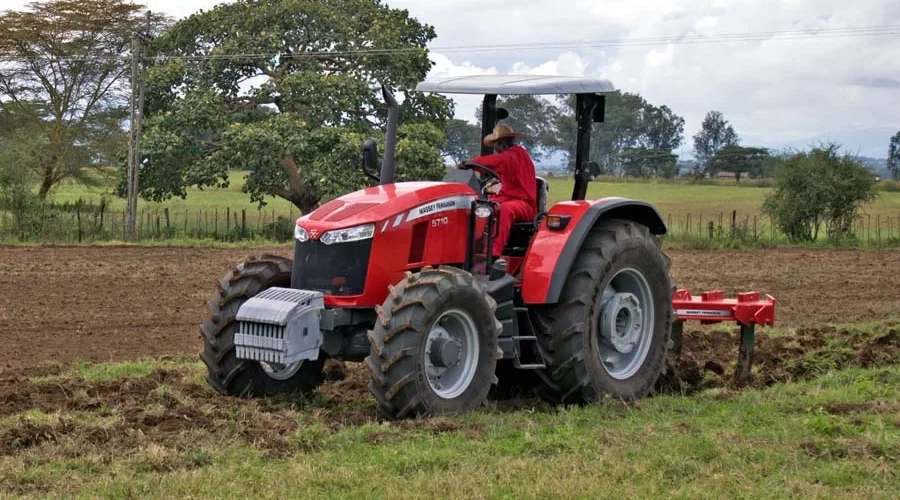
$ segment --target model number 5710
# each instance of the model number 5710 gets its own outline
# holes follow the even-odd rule
[[[438,218],[431,220],[431,225],[432,227],[436,227],[446,225],[450,224],[449,223],[449,217],[440,217],[442,218]]]

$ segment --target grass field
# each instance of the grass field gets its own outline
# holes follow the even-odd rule
[[[666,395],[627,405],[612,402],[590,407],[553,410],[526,402],[504,407],[503,403],[466,416],[388,423],[367,420],[341,421],[331,414],[371,402],[349,399],[334,391],[302,404],[285,400],[237,401],[211,395],[194,360],[173,359],[105,365],[82,364],[50,375],[33,375],[22,383],[55,394],[60,408],[34,409],[0,419],[0,494],[41,497],[104,496],[153,498],[194,497],[266,497],[298,496],[356,498],[594,498],[625,495],[634,497],[895,498],[900,494],[900,368],[854,369],[831,373],[810,381],[742,392],[717,389],[690,396]]]
[[[589,185],[588,199],[616,196],[645,201],[653,204],[665,219],[669,229],[668,245],[690,247],[753,246],[789,243],[779,232],[773,230],[770,218],[762,213],[761,206],[770,188],[717,182],[705,184],[683,182],[604,178]],[[234,240],[235,228],[244,227],[243,240],[249,236],[251,240],[290,238],[290,222],[301,214],[285,200],[270,197],[262,210],[241,191],[245,172],[232,172],[229,187],[221,189],[189,190],[186,200],[178,198],[161,203],[139,202],[139,233],[145,241],[174,239],[183,244],[195,244],[201,240]],[[874,202],[864,206],[853,228],[860,242],[877,246],[900,244],[900,190],[882,190]],[[57,203],[72,203],[80,199],[98,203],[102,196],[110,203],[98,237],[88,236],[89,241],[124,240],[124,200],[109,195],[111,191],[106,181],[106,187],[87,187],[68,184],[57,190],[54,198]],[[89,215],[87,221],[78,221],[75,213],[63,213],[43,224],[39,241],[76,241],[76,227],[87,226],[90,233],[99,223],[97,212]],[[550,178],[550,203],[569,199],[574,182],[567,178]],[[738,230],[736,239],[731,236],[732,216]],[[714,231],[710,237],[710,222]],[[170,225],[167,233],[167,217]]]
[[[694,220],[718,218],[722,214],[737,210],[740,217],[748,215],[761,215],[761,206],[766,195],[772,189],[760,187],[747,187],[730,184],[706,185],[666,182],[639,182],[632,180],[617,182],[605,180],[589,184],[588,199],[594,199],[611,196],[618,196],[650,202],[666,217],[671,216],[678,221],[690,213]],[[185,200],[178,198],[161,203],[140,202],[141,207],[147,210],[160,210],[166,206],[176,213],[186,210],[245,209],[255,213],[257,206],[249,202],[249,196],[241,192],[246,172],[233,172],[230,177],[229,188],[205,190],[190,189]],[[124,200],[108,196],[109,187],[93,188],[65,184],[54,196],[58,202],[73,202],[80,198],[98,200],[106,194],[113,210],[124,210]],[[865,207],[863,214],[900,217],[900,192],[880,191],[878,199]],[[551,178],[550,183],[550,201],[555,202],[570,199],[574,180],[563,178]],[[297,213],[286,200],[274,197],[268,197],[266,211],[274,210],[279,214]]]

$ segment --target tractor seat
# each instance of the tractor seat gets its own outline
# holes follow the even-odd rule
[[[513,224],[513,227],[520,226],[526,226],[536,228],[538,223],[545,213],[547,209],[548,187],[547,181],[541,177],[536,177],[537,191],[537,198],[536,215],[535,220],[528,222],[518,222]]]
[[[510,235],[504,254],[511,256],[519,256],[524,255],[531,240],[538,227],[540,221],[546,213],[547,208],[548,188],[547,182],[544,178],[536,177],[537,189],[537,214],[534,220],[526,222],[518,222],[512,224]]]

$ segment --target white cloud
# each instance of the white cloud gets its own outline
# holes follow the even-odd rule
[[[433,47],[486,46],[480,51],[435,50],[433,76],[520,72],[601,76],[610,78],[619,89],[640,93],[654,104],[666,104],[686,119],[686,150],[705,113],[713,108],[724,113],[742,135],[773,142],[853,132],[862,137],[867,129],[878,129],[885,154],[889,136],[884,130],[900,130],[900,39],[897,35],[802,38],[704,43],[645,44],[648,38],[676,39],[686,36],[716,37],[729,34],[894,25],[900,25],[900,2],[892,0],[720,0],[704,2],[693,0],[527,0],[501,3],[478,0],[386,0],[389,6],[406,9],[419,20],[435,26],[438,36]],[[221,0],[143,0],[151,9],[181,16],[212,7]],[[477,98],[458,99],[459,116],[471,120]],[[592,42],[620,41],[604,47],[560,47],[551,42]],[[2,0],[4,8],[19,8],[29,0]],[[528,44],[528,49],[504,50],[508,44]]]

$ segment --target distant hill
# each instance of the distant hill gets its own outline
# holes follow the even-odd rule
[[[790,148],[800,150],[807,150],[814,145],[831,142],[839,144],[847,153],[867,158],[886,158],[891,136],[897,132],[898,128],[879,127],[881,128],[871,128],[835,131],[807,138],[787,141],[773,141],[758,137],[741,135],[742,144],[749,146],[760,146],[772,149],[785,149]]]

